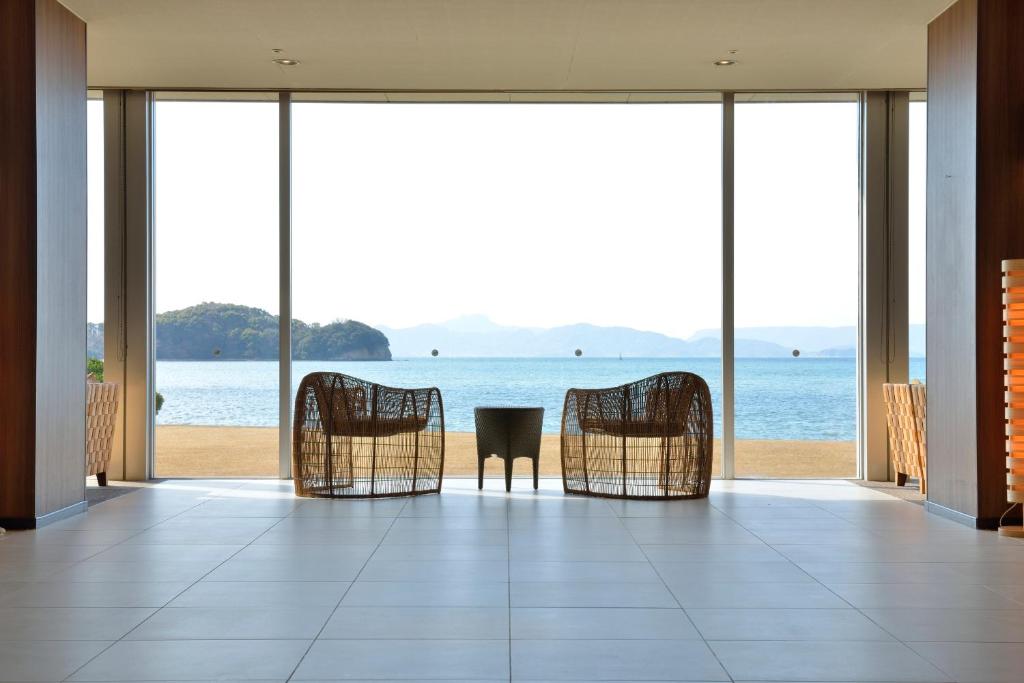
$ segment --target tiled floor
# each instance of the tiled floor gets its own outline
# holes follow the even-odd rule
[[[441,496],[373,502],[295,500],[286,481],[168,481],[101,504],[87,514],[35,532],[10,533],[0,540],[0,681],[288,680],[443,679],[455,680],[904,681],[1024,682],[1024,543],[965,528],[924,512],[923,507],[845,482],[716,482],[710,501],[639,503],[563,497],[558,481],[545,481],[537,494],[521,479],[509,496],[494,481],[480,494],[472,480],[451,480]]]

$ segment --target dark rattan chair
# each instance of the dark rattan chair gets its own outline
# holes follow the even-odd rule
[[[605,389],[571,389],[567,392],[562,419],[561,450],[564,492],[603,497],[637,499],[671,499],[702,498],[708,495],[711,480],[713,423],[710,392],[705,381],[692,373],[673,372],[656,375],[624,386]]]
[[[296,494],[305,497],[368,498],[440,493],[444,454],[444,425],[442,400],[438,388],[412,389],[391,388],[337,373],[319,372],[304,376],[296,398],[293,434],[293,474]]]

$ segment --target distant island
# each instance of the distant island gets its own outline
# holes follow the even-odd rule
[[[470,315],[443,322],[403,328],[375,327],[351,320],[323,325],[292,321],[293,357],[297,360],[391,360],[393,356],[401,358],[429,357],[435,348],[441,357],[567,357],[580,348],[583,357],[680,358],[717,358],[722,354],[719,329],[700,330],[686,339],[625,327],[599,326],[584,323],[547,328],[516,327],[497,324],[483,315]],[[278,317],[261,309],[231,304],[207,303],[156,315],[156,355],[158,360],[276,360],[278,356]],[[800,357],[856,358],[857,331],[855,326],[738,327],[734,333],[737,358],[787,358],[798,350]],[[101,358],[103,351],[103,324],[90,323],[88,337],[89,356]],[[910,325],[910,356],[924,356],[924,325]]]
[[[161,360],[277,360],[279,343],[279,317],[261,309],[233,304],[204,303],[187,308],[156,314],[156,359]],[[388,338],[380,331],[360,322],[349,320],[322,325],[292,320],[293,358],[297,360],[342,361],[390,361],[392,357]],[[103,324],[90,323],[88,333],[88,352],[91,357],[103,358]]]

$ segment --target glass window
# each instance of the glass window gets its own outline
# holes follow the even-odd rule
[[[394,104],[299,102],[293,105],[293,241],[294,383],[313,370],[333,370],[393,386],[438,386],[443,394],[447,435],[445,475],[476,475],[473,407],[493,405],[544,406],[541,474],[559,476],[559,424],[567,388],[611,387],[671,369],[696,372],[707,380],[713,393],[716,423],[720,416],[721,104],[717,102],[686,104]],[[356,332],[359,323],[383,333],[332,351],[323,340]],[[500,475],[501,463],[491,459],[487,472]],[[527,473],[530,462],[519,460],[516,472]]]
[[[853,477],[857,475],[856,441],[857,405],[856,355],[858,314],[859,226],[858,104],[855,96],[835,98],[840,101],[801,102],[768,95],[738,97],[735,109],[735,186],[736,476],[770,477]]]
[[[155,468],[156,476],[278,476],[278,302],[278,106],[276,102],[195,100],[161,97],[155,104],[155,270],[157,402]]]
[[[925,381],[925,357],[926,303],[925,299],[926,235],[927,115],[927,103],[923,101],[911,101],[909,107],[909,214],[908,241],[909,349],[909,375],[911,380]]]
[[[101,376],[104,353],[104,250],[105,246],[104,203],[104,105],[101,93],[90,93],[87,102],[87,199],[88,203],[87,226],[87,356],[89,360],[88,369],[98,380]]]

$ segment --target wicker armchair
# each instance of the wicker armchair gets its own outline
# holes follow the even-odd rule
[[[883,392],[887,410],[887,421],[890,450],[898,486],[906,485],[908,477],[918,478],[920,493],[927,493],[926,391],[926,385],[918,383],[912,384],[883,384]]]
[[[118,410],[118,384],[111,383],[88,382],[86,388],[87,393],[86,414],[86,476],[96,475],[100,486],[107,486],[107,470],[110,463],[116,415]]]
[[[691,373],[673,372],[656,375],[630,384],[608,389],[570,389],[566,396],[562,418],[561,447],[564,492],[602,497],[638,499],[673,499],[702,498],[708,495],[711,477],[713,424],[710,392],[705,380]]]
[[[337,373],[317,372],[303,378],[296,398],[293,437],[293,475],[296,494],[305,497],[368,498],[440,493],[444,453],[444,421],[441,395],[437,388],[413,389],[391,388]]]

